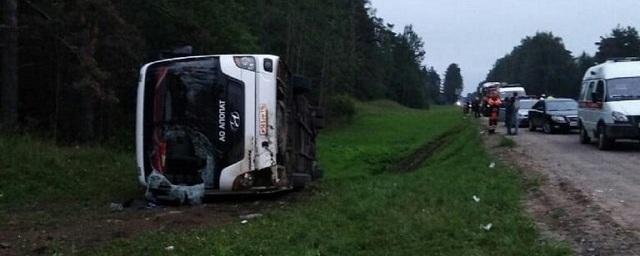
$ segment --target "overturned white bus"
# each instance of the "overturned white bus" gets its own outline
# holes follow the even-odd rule
[[[139,182],[148,189],[146,195],[148,199],[198,203],[205,195],[246,193],[270,193],[304,186],[312,180],[322,175],[316,164],[315,142],[322,116],[318,108],[311,106],[305,95],[310,89],[310,82],[302,77],[292,76],[278,56],[266,55],[211,55],[167,59],[147,64],[141,69],[137,97],[136,150]]]

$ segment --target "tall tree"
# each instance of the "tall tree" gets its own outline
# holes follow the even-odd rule
[[[391,51],[393,60],[391,68],[393,72],[389,74],[389,98],[397,101],[400,103],[410,107],[421,108],[426,107],[428,103],[426,95],[425,76],[422,75],[422,67],[421,63],[424,59],[425,52],[424,52],[422,39],[414,32],[412,26],[405,26],[403,33],[393,38]]]
[[[538,32],[536,35],[527,37],[522,40],[520,45],[514,48],[512,52],[497,60],[493,68],[489,73],[486,80],[490,81],[514,83],[519,83],[526,88],[528,94],[535,95],[543,94],[566,97],[575,97],[579,89],[579,78],[577,66],[570,51],[566,50],[561,38],[555,36],[550,32]]]
[[[596,64],[596,58],[590,55],[585,52],[583,52],[580,56],[576,58],[577,71],[578,77],[583,76],[588,69]]]
[[[635,57],[640,57],[640,37],[637,30],[633,27],[630,26],[625,28],[619,26],[614,29],[610,35],[601,37],[601,40],[597,43],[598,47],[598,51],[595,56],[596,60],[601,63],[610,58]]]
[[[463,79],[461,73],[460,67],[455,63],[451,63],[448,67],[446,71],[443,86],[443,92],[446,102],[450,104],[456,102],[463,88]]]
[[[0,105],[2,112],[2,127],[6,129],[13,129],[17,125],[18,115],[18,56],[18,0],[4,0],[5,31],[4,36],[4,44],[2,58],[2,87]]]
[[[333,96],[343,94],[363,100],[368,100],[386,97],[411,107],[426,107],[429,101],[428,85],[440,84],[433,79],[436,70],[425,70],[423,65],[425,53],[423,41],[409,25],[400,33],[394,32],[394,26],[377,17],[368,0],[311,0],[299,1],[277,0],[192,0],[188,1],[156,0],[31,0],[21,2],[28,11],[20,12],[21,27],[26,31],[20,34],[20,114],[29,129],[49,130],[60,141],[99,141],[131,132],[134,117],[135,89],[139,67],[146,62],[158,60],[162,51],[185,45],[193,45],[194,54],[267,53],[282,56],[291,71],[309,77],[315,86],[311,98],[321,104],[328,104]],[[2,65],[3,70],[17,65]]]
[[[427,94],[430,101],[430,102],[434,103],[438,103],[439,97],[440,99],[441,84],[441,80],[440,76],[433,66],[428,69],[426,69],[426,78]]]

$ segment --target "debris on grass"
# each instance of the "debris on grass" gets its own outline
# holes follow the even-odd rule
[[[263,214],[258,213],[255,213],[251,214],[243,215],[239,216],[240,218],[246,220],[258,218],[263,216]]]
[[[105,220],[106,223],[115,224],[119,224],[123,222],[123,220],[115,219],[109,219]]]
[[[111,202],[110,207],[111,212],[120,212],[124,210],[124,206],[120,203],[112,203]]]
[[[182,211],[172,210],[170,211],[163,211],[155,215],[154,218],[162,218],[173,215],[181,214],[183,213]]]
[[[166,251],[171,251],[175,250],[175,246],[171,245],[164,248]]]
[[[162,187],[168,187],[168,194],[163,196],[165,199],[178,201],[181,204],[200,205],[205,192],[205,184],[203,183],[192,185],[173,185],[166,176],[154,170],[147,178],[147,190],[145,194],[146,199],[150,201],[156,201],[157,199],[152,190],[159,189]],[[206,180],[206,176],[210,175],[210,170],[209,166],[211,161],[207,160],[207,168],[203,169],[201,174],[203,180]]]
[[[480,198],[475,195],[474,194],[473,199],[475,202],[480,202]]]
[[[247,224],[248,222],[248,220],[243,220],[242,219],[241,224]]]
[[[490,223],[486,225],[483,225],[480,227],[486,231],[490,231],[492,227],[492,223]]]
[[[489,168],[495,168],[496,165],[495,162],[491,162],[489,166]]]

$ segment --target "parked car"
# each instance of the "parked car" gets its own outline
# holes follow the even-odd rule
[[[578,120],[578,104],[574,99],[560,98],[555,98],[551,99],[547,98],[547,99],[538,101],[529,112],[529,127],[530,131],[534,131],[541,127],[543,131],[548,134],[557,132],[558,131],[568,132],[572,129],[579,129]]]
[[[537,99],[520,99],[519,102],[518,118],[520,127],[527,127],[529,124],[529,112],[532,108],[538,101]]]
[[[617,139],[633,139],[640,140],[640,58],[625,58],[621,59],[610,60],[604,63],[590,68],[586,73],[584,77],[580,96],[579,121],[581,125],[580,142],[584,144],[590,143],[591,138],[598,138],[598,148],[602,150],[609,149]]]

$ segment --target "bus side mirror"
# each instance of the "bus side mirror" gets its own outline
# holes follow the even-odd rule
[[[307,93],[311,91],[311,83],[310,79],[303,77],[305,76],[297,75],[293,75],[291,79],[292,79],[291,83],[293,87],[293,90],[295,94],[300,94]]]

